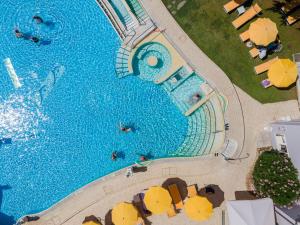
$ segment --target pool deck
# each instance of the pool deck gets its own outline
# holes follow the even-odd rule
[[[281,117],[289,115],[293,118],[300,118],[299,108],[296,100],[269,104],[261,104],[249,96],[239,88],[233,85],[223,71],[208,58],[190,39],[183,31],[169,13],[160,0],[142,0],[144,5],[152,19],[186,61],[218,91],[225,95],[229,102],[225,117],[226,122],[231,126],[226,134],[227,138],[234,139],[239,145],[236,156],[242,159],[226,161],[221,157],[208,156],[188,159],[169,159],[159,160],[150,165],[147,172],[138,173],[129,178],[125,178],[125,169],[99,179],[75,192],[48,210],[40,213],[40,220],[25,225],[80,225],[85,216],[93,214],[104,219],[107,212],[117,203],[121,201],[131,201],[133,195],[152,185],[159,185],[169,177],[178,177],[184,180],[189,184],[197,184],[200,188],[207,184],[218,184],[225,193],[225,200],[234,200],[234,190],[246,190],[246,179],[257,155],[256,148],[260,133],[267,124]],[[156,225],[183,225],[189,225],[200,224],[190,221],[183,212],[170,219],[165,215],[148,217],[149,221]],[[222,224],[222,210],[226,210],[224,202],[220,207],[214,210],[214,214],[210,220],[200,223],[204,225]]]

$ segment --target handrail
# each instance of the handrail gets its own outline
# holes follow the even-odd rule
[[[106,4],[105,4],[103,0],[96,0],[96,1],[102,10],[103,9],[105,15],[106,15],[113,26],[117,33],[120,37],[120,38],[124,40],[126,36],[125,29],[126,31],[126,29],[118,17],[115,13],[111,6]]]

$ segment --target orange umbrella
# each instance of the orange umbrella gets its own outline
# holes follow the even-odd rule
[[[276,25],[273,21],[268,18],[259,18],[254,22],[250,24],[249,30],[250,40],[256,44],[257,45],[263,46],[267,46],[268,45],[276,40],[278,34],[278,30]]]

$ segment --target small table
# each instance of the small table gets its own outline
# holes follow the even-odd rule
[[[260,49],[259,52],[259,58],[262,59],[266,57],[267,55],[267,50],[263,48],[264,49]]]
[[[249,42],[246,42],[246,46],[249,48],[252,48],[253,47],[253,43],[251,41],[247,41]]]
[[[243,5],[237,8],[238,16],[239,16],[245,12],[246,10],[244,6]]]

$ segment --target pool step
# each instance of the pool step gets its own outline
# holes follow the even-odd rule
[[[136,17],[139,22],[139,23],[143,23],[148,17],[149,19],[149,17],[138,1],[139,0],[125,0],[133,13]]]
[[[130,54],[131,50],[130,48],[125,46],[121,46],[118,51],[117,53],[116,60],[115,71],[118,78],[122,78],[126,76],[131,75],[131,74],[128,69],[128,58]]]
[[[189,126],[187,135],[185,140],[181,147],[179,148],[175,154],[177,156],[195,156],[209,154],[213,146],[215,134],[215,115],[212,102],[208,102],[199,109],[199,110],[189,117],[188,118],[189,122]]]
[[[130,11],[129,7],[125,4],[127,3],[122,1],[124,0],[108,0],[108,1],[112,7],[115,11],[119,18],[123,23],[124,27],[125,25],[126,30],[130,30],[135,27],[136,24],[135,19]]]

